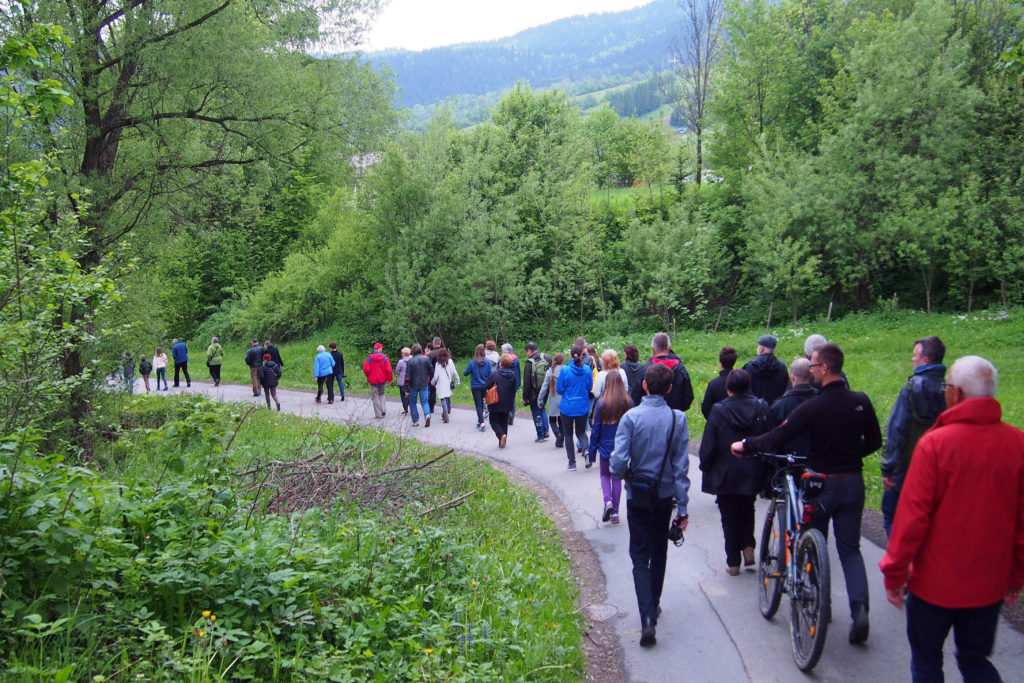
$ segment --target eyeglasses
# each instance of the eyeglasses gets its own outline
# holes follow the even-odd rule
[[[812,363],[807,366],[811,368],[821,366],[826,364],[823,363]]]
[[[944,390],[948,388],[952,388],[956,389],[959,388],[955,385],[944,381],[941,384],[942,389]]]

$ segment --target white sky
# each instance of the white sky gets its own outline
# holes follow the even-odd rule
[[[389,0],[388,4],[366,36],[366,42],[359,47],[366,52],[390,48],[417,50],[460,43],[484,41],[510,36],[520,31],[574,15],[621,11],[646,4],[652,0]]]

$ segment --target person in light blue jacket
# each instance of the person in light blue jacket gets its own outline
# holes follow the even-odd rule
[[[486,349],[485,345],[478,344],[474,356],[463,372],[463,376],[470,376],[470,385],[476,409],[478,421],[477,430],[483,432],[487,430],[484,424],[484,399],[487,389],[488,380],[493,371],[492,366],[485,353]]]
[[[576,471],[576,453],[571,435],[575,432],[582,453],[589,451],[589,443],[586,432],[588,414],[590,407],[590,393],[593,388],[593,374],[591,368],[583,364],[583,346],[574,346],[570,352],[571,360],[560,373],[556,385],[556,392],[561,395],[559,406],[562,429],[568,460],[567,471]],[[585,457],[587,469],[593,464],[589,457]]]
[[[331,354],[327,352],[323,345],[317,346],[317,354],[314,360],[314,375],[317,381],[318,389],[315,399],[316,404],[321,402],[324,386],[328,379],[333,378],[334,372],[335,361]],[[327,383],[328,404],[333,404],[333,383]]]

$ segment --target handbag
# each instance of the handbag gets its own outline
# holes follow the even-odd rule
[[[488,390],[485,397],[485,402],[489,405],[494,405],[498,403],[499,399],[498,390],[495,382]]]
[[[632,508],[638,511],[647,512],[654,511],[660,500],[659,485],[670,453],[676,422],[673,409],[672,414],[672,424],[665,452],[657,478],[651,479],[645,476],[637,476],[633,474],[631,469],[627,471],[627,479],[630,483],[631,496],[629,501]]]

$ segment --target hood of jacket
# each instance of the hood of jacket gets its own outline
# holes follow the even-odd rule
[[[757,356],[744,366],[747,371],[753,375],[758,375],[763,376],[776,374],[781,367],[785,372],[785,365],[773,354],[763,354]]]
[[[729,396],[715,405],[715,409],[721,412],[723,420],[737,431],[742,432],[747,432],[751,430],[759,413],[763,418],[767,413],[767,405],[761,400],[750,394]],[[763,407],[759,412],[759,406]]]
[[[570,362],[560,367],[565,368],[569,372],[577,376],[582,376],[586,374],[592,374],[592,369],[585,363],[580,367],[576,366],[574,362]]]

